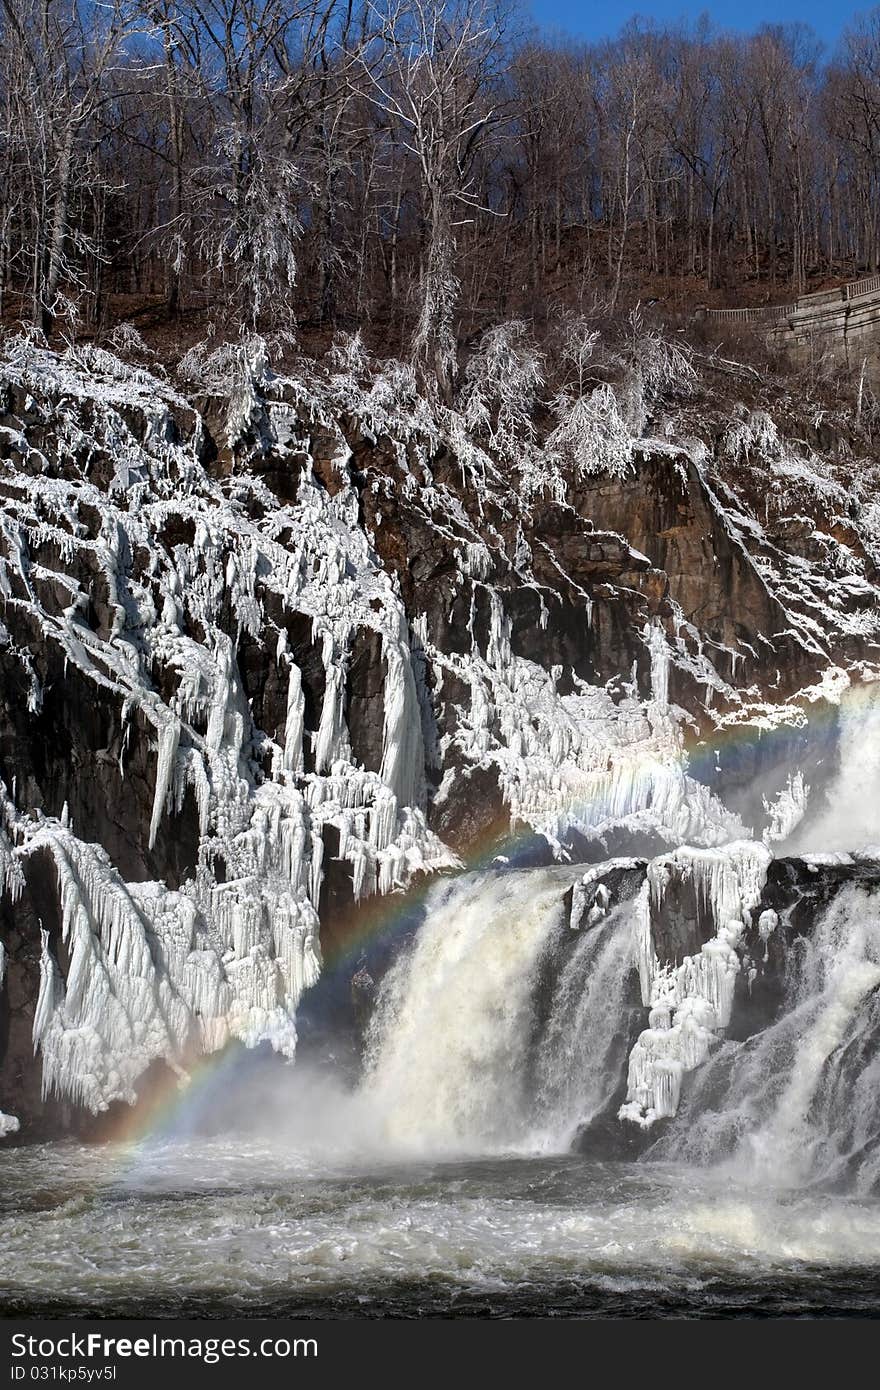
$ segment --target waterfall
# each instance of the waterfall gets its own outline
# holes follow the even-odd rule
[[[634,905],[628,902],[611,910],[604,922],[584,930],[555,981],[547,1024],[538,1043],[534,1073],[536,1078],[534,1147],[550,1151],[568,1151],[579,1127],[595,1118],[610,1104],[625,1068],[628,1044],[627,995],[635,979]]]
[[[746,1042],[724,1044],[695,1076],[695,1084],[668,1134],[655,1145],[654,1156],[707,1163],[729,1163],[737,1175],[752,1174],[758,1180],[786,1185],[853,1180],[857,1189],[870,1190],[880,1181],[880,1057],[876,1045],[880,1008],[880,895],[849,884],[816,920],[810,935],[793,943],[788,996],[782,1018]]]
[[[815,818],[808,816],[801,822],[785,845],[785,854],[858,851],[880,845],[880,685],[870,687],[861,686],[844,693],[839,706],[839,767],[826,792],[824,805]]]
[[[566,1153],[582,1126],[620,1123],[622,1146],[631,1127],[614,1120],[627,1070],[627,1055],[640,1020],[638,970],[645,892],[614,906],[605,887],[579,928],[572,929],[564,898],[585,872],[573,867],[475,872],[433,888],[419,932],[383,980],[371,1026],[365,1076],[357,1098],[389,1150],[439,1155]],[[762,1030],[741,1041],[713,1037],[686,1077],[680,1106],[643,1157],[728,1169],[732,1177],[771,1186],[850,1182],[872,1191],[880,1180],[880,890],[849,883],[817,914],[804,935],[787,935],[785,996]]]
[[[435,889],[429,898],[425,920],[412,946],[386,976],[377,1002],[361,1096],[379,1118],[390,1145],[433,1153],[478,1153],[545,1150],[565,1151],[579,1123],[595,1114],[616,1088],[628,1041],[620,1032],[624,991],[632,977],[634,931],[628,908],[612,909],[600,923],[572,932],[563,907],[564,891],[583,875],[583,868],[476,872]]]

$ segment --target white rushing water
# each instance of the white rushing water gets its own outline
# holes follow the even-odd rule
[[[272,1140],[230,1139],[154,1146],[122,1157],[114,1150],[52,1145],[0,1156],[0,1293],[6,1309],[29,1307],[152,1312],[228,1308],[275,1313],[289,1307],[360,1316],[397,1298],[407,1311],[452,1312],[463,1298],[492,1309],[539,1312],[564,1306],[635,1307],[673,1297],[695,1308],[711,1299],[714,1289],[742,1286],[760,1309],[809,1277],[826,1303],[836,1270],[844,1270],[877,1305],[872,1267],[880,1244],[880,1207],[837,1197],[819,1204],[808,1194],[783,1196],[672,1165],[592,1164],[582,1159],[496,1159],[443,1164],[342,1164],[329,1153],[319,1160]]]
[[[876,1046],[880,1004],[880,895],[847,885],[817,919],[810,934],[796,942],[792,950],[789,995],[781,1018],[745,1043],[727,1044],[706,1064],[669,1137],[660,1143],[660,1153],[705,1164],[726,1164],[728,1170],[766,1182],[796,1187],[815,1181],[850,1181],[859,1191],[872,1191],[880,1179],[880,1058]]]
[[[581,932],[580,938],[571,950],[554,983],[548,1021],[538,1044],[534,1073],[533,1127],[527,1141],[538,1149],[560,1153],[568,1150],[579,1126],[595,1118],[611,1100],[625,1064],[627,1040],[626,1021],[626,998],[635,968],[634,904],[626,903],[610,911],[605,921]]]
[[[623,996],[635,958],[631,908],[616,910],[599,924],[573,934],[564,916],[563,894],[584,873],[582,868],[476,873],[444,886],[430,898],[426,919],[410,951],[399,960],[383,982],[374,1023],[368,1068],[360,1097],[382,1125],[389,1145],[423,1153],[491,1153],[515,1149],[565,1151],[580,1120],[591,1117],[615,1089],[624,1053],[619,1039]],[[561,934],[562,967],[542,982],[542,962],[556,934]],[[542,1003],[547,1018],[538,1033]]]
[[[563,894],[580,872],[549,869],[469,875],[434,892],[417,939],[385,979],[375,1015],[369,1066],[356,1100],[381,1150],[427,1155],[567,1152],[580,1127],[605,1116],[627,1070],[636,966],[645,926],[643,894],[608,911],[604,906],[592,922],[573,933],[563,910]],[[710,1034],[692,1061],[683,1110],[658,1137],[657,1154],[702,1165],[727,1164],[727,1171],[794,1188],[818,1181],[853,1182],[859,1191],[872,1192],[880,1181],[880,1061],[875,1044],[880,1016],[880,894],[849,884],[786,949],[787,994],[777,1017],[747,1041],[725,1041],[723,1029]],[[766,933],[777,929],[775,914],[767,914]]]
[[[135,1150],[57,1144],[0,1153],[0,1295],[10,1310],[71,1309],[140,1314],[231,1310],[340,1316],[373,1312],[618,1313],[663,1306],[676,1312],[878,1311],[875,1271],[880,1241],[880,1207],[875,1196],[880,1062],[871,1045],[880,1012],[880,900],[852,886],[844,890],[793,952],[790,996],[778,1021],[746,1043],[722,1042],[692,1076],[684,1106],[653,1151],[639,1162],[600,1162],[566,1151],[579,1124],[607,1110],[625,1072],[630,1010],[638,999],[636,956],[639,922],[631,904],[600,903],[573,932],[562,900],[582,868],[476,873],[433,889],[420,933],[386,978],[379,997],[369,1070],[354,1092],[335,1085],[326,1073],[267,1059],[263,1080],[252,1055],[242,1051],[213,1079],[223,1114],[235,1116],[231,1132],[205,1139],[184,1108],[172,1130]],[[810,1184],[817,1176],[856,1180],[818,1200]]]

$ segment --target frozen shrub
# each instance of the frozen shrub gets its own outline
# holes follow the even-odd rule
[[[121,322],[107,335],[106,342],[108,347],[121,358],[138,357],[144,359],[153,359],[156,355],[149,347],[136,327],[128,322]]]
[[[514,320],[486,331],[467,367],[459,404],[467,428],[478,436],[484,438],[501,453],[509,456],[534,437],[533,415],[538,391],[544,382],[541,353],[528,341],[526,324],[519,320]]]
[[[597,387],[587,396],[580,396],[573,400],[565,396],[558,398],[555,404],[559,422],[546,441],[547,452],[572,467],[577,476],[607,474],[622,477],[630,471],[632,464],[632,437],[620,410],[617,398],[611,386],[605,383]]]

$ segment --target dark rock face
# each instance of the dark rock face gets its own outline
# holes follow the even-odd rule
[[[509,832],[509,816],[506,811],[496,769],[478,766],[474,767],[463,766],[461,770],[455,798],[444,798],[442,802],[434,801],[432,823],[438,834],[464,858],[470,858],[474,850],[484,847],[488,853],[493,844],[501,849]]]
[[[39,921],[29,903],[25,902],[15,914],[4,909],[2,924],[3,939],[6,950],[6,975],[0,999],[0,1047],[2,1051],[4,1084],[2,1096],[6,1110],[33,1119],[34,1124],[39,1124],[42,1113],[40,1069],[35,1065],[32,1038],[34,1007],[39,987],[40,934]],[[46,1117],[50,1126],[53,1117]]]
[[[694,463],[683,456],[673,458],[638,455],[634,475],[579,489],[575,502],[578,512],[598,527],[619,529],[633,548],[647,556],[654,568],[650,574],[666,577],[658,607],[663,616],[669,616],[669,600],[674,600],[683,615],[716,650],[719,674],[733,683],[754,679],[767,684],[777,668],[784,671],[789,690],[797,689],[807,663],[807,654],[785,635],[789,624],[786,613],[761,580],[743,547],[737,542],[714,495]],[[772,639],[772,647],[758,641],[758,634]],[[679,698],[678,686],[673,686],[674,698]]]
[[[25,369],[11,365],[0,398],[0,494],[6,526],[0,538],[0,773],[16,823],[10,841],[20,850],[28,833],[63,822],[84,845],[99,845],[121,882],[208,893],[246,877],[214,821],[206,833],[194,780],[185,780],[156,808],[158,713],[181,723],[177,757],[202,758],[213,717],[204,674],[225,639],[233,656],[229,701],[219,721],[227,742],[238,719],[237,775],[252,795],[283,780],[278,770],[291,720],[289,661],[300,671],[303,733],[302,765],[285,770],[312,809],[336,796],[331,757],[316,766],[329,682],[341,672],[340,733],[332,749],[353,787],[359,774],[386,775],[394,676],[388,636],[401,618],[423,755],[420,813],[430,831],[463,860],[515,852],[517,863],[549,862],[551,842],[509,804],[513,738],[506,726],[509,662],[529,663],[548,684],[534,690],[562,726],[585,683],[645,703],[651,696],[651,660],[644,625],[659,621],[671,651],[670,696],[707,733],[705,663],[715,663],[717,709],[744,699],[746,689],[772,687],[775,700],[815,678],[817,657],[791,635],[791,619],[763,577],[707,473],[680,451],[644,446],[629,476],[572,478],[567,499],[522,498],[518,481],[495,472],[479,482],[438,432],[400,424],[398,432],[329,396],[317,405],[294,383],[266,377],[255,383],[256,403],[231,437],[229,401],[207,394],[195,408],[157,381],[46,354]],[[21,1117],[25,1133],[74,1121],[69,1106],[41,1099],[40,1060],[30,1039],[39,987],[41,925],[63,978],[70,967],[52,855],[45,850],[27,856],[21,897],[4,896],[1,919],[8,969],[0,1001],[0,1105]],[[324,946],[346,942],[366,909],[353,902],[354,864],[343,842],[372,835],[372,802],[359,832],[349,805],[318,823],[311,853]],[[570,853],[587,861],[615,852],[653,853],[665,847],[648,824],[592,837],[574,828],[567,832]],[[692,953],[706,927],[684,895],[669,905],[669,959]],[[761,755],[759,740],[730,776],[731,785],[753,781]],[[402,889],[427,869],[404,867],[406,846],[386,884]],[[263,547],[246,575],[247,547],[231,552],[232,532]],[[369,1001],[361,988],[348,1001],[361,1026]],[[346,584],[351,622],[343,636],[337,602]],[[482,726],[476,716],[478,679],[489,706]],[[280,580],[274,572],[301,554],[300,568]],[[149,944],[157,970],[163,952],[153,935]],[[320,563],[309,549],[320,524]],[[788,528],[798,556],[805,538]]]

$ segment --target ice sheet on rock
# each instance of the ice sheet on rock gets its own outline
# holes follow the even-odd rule
[[[0,578],[5,634],[20,619],[119,709],[119,737],[112,753],[124,775],[130,741],[147,733],[156,764],[148,843],[158,849],[190,792],[198,808],[197,871],[177,894],[129,884],[59,821],[24,822],[13,813],[0,840],[0,867],[12,892],[21,886],[21,861],[39,842],[73,864],[90,865],[68,928],[79,952],[73,986],[61,976],[47,940],[36,1035],[54,1087],[98,1105],[130,1095],[135,1071],[114,1056],[121,1045],[139,1062],[221,1046],[230,1035],[292,1051],[295,1002],[319,971],[317,907],[323,878],[326,832],[334,832],[356,896],[406,886],[414,875],[458,862],[426,826],[425,762],[435,771],[440,805],[463,764],[494,767],[513,823],[530,824],[561,854],[573,833],[599,839],[619,826],[696,847],[724,847],[748,832],[689,771],[680,712],[669,700],[670,669],[701,687],[714,719],[770,728],[804,719],[802,705],[737,688],[744,644],[710,642],[669,598],[670,619],[643,628],[651,687],[621,680],[607,689],[515,654],[503,590],[512,575],[533,589],[542,627],[556,593],[535,581],[526,533],[530,503],[544,496],[568,506],[563,463],[531,447],[501,468],[459,414],[420,397],[412,371],[401,363],[370,364],[360,340],[338,340],[329,374],[303,361],[291,377],[273,377],[259,341],[221,361],[192,360],[199,387],[227,400],[220,445],[235,466],[214,476],[202,465],[202,423],[184,399],[159,380],[92,349],[56,355],[29,345],[14,353],[6,375],[29,406],[1,451]],[[869,633],[875,616],[865,602],[864,567],[852,546],[820,540],[837,576],[826,600],[814,567],[784,557],[757,520],[707,480],[710,455],[694,446],[689,454],[732,542],[780,602],[780,631],[759,637],[770,649],[786,627],[826,671],[814,698],[834,698],[825,631]],[[469,637],[453,652],[422,614],[411,632],[398,588],[378,557],[382,497],[396,493],[434,533],[471,615]],[[683,478],[688,457],[667,441],[637,441],[607,389],[580,400],[590,433],[565,442],[580,474],[628,475],[637,453],[656,452]],[[346,717],[346,680],[352,644],[363,629],[379,640],[386,677],[380,770],[368,772],[354,760]],[[115,911],[123,912],[137,992],[153,971],[163,1010],[133,1017],[140,1032],[128,1042],[124,1022],[83,1020],[83,981],[112,981]],[[737,949],[727,922],[720,921],[715,945],[692,966],[693,989],[681,1002],[682,1056],[693,1056]],[[283,727],[257,730],[238,666],[238,644],[246,638],[276,654]],[[833,490],[799,474],[771,421],[754,419],[724,446],[738,461],[764,448],[780,486],[802,488],[838,506]],[[293,633],[309,629],[323,665],[325,694],[313,727],[306,727],[306,701]],[[383,441],[383,464],[359,497],[343,417],[368,441]],[[657,1038],[651,1074],[670,1105],[676,1088],[670,1038]],[[38,710],[44,694],[31,653],[23,642],[4,654],[20,663],[30,709]],[[468,692],[441,740],[432,721],[446,681]],[[551,545],[533,541],[582,605],[585,630],[593,618],[592,594],[569,577]],[[282,504],[261,476],[266,454],[292,480],[292,501]],[[432,474],[436,456],[452,456],[464,485],[457,491]],[[81,1023],[95,1028],[94,1054],[73,1038]],[[782,795],[769,815],[780,830],[791,808]],[[477,638],[477,601],[490,620],[487,640]],[[317,474],[332,470],[329,490]]]
[[[621,827],[657,835],[669,843],[721,844],[746,833],[740,819],[728,812],[708,788],[688,775],[680,712],[668,704],[669,649],[661,628],[648,626],[643,636],[651,656],[652,695],[642,700],[633,690],[616,699],[605,689],[577,680],[575,693],[562,695],[557,688],[559,672],[549,671],[511,651],[510,624],[498,592],[482,585],[490,604],[490,627],[485,654],[474,640],[470,654],[449,653],[426,641],[425,650],[433,670],[453,674],[470,689],[469,706],[459,708],[455,746],[469,762],[495,765],[512,822],[529,824],[559,851],[573,831],[595,840]]]
[[[676,1113],[684,1074],[702,1063],[730,1020],[743,935],[760,901],[772,853],[763,843],[743,840],[717,849],[682,848],[651,860],[637,906],[636,946],[643,1005],[649,1010],[647,1029],[643,1031],[630,1053],[626,1099],[619,1117],[645,1127]],[[702,918],[712,924],[714,933],[695,955],[686,956],[679,966],[658,960],[651,923],[658,918],[671,883],[690,882]],[[765,930],[769,920],[762,916]]]
[[[166,384],[103,353],[56,355],[30,345],[7,365],[7,378],[31,405],[14,451],[0,459],[4,486],[0,578],[8,623],[19,614],[49,647],[117,705],[120,778],[134,720],[151,732],[156,774],[147,848],[152,850],[191,789],[198,809],[199,843],[195,875],[173,893],[155,884],[126,884],[100,848],[83,843],[62,819],[19,817],[10,802],[0,836],[0,872],[13,895],[22,888],[22,861],[41,850],[55,865],[69,968],[61,972],[50,936],[44,937],[34,1039],[42,1054],[44,1088],[95,1110],[134,1096],[137,1078],[156,1057],[176,1067],[234,1037],[294,1054],[296,1002],[320,973],[317,906],[322,884],[325,827],[339,832],[340,858],[350,866],[355,896],[406,886],[414,874],[458,863],[427,827],[424,813],[422,715],[411,664],[409,631],[401,599],[371,550],[348,479],[345,445],[338,448],[340,490],[333,496],[315,482],[298,415],[308,391],[288,382],[290,402],[265,403],[266,357],[253,344],[236,370],[241,386],[228,411],[225,443],[242,457],[233,479],[214,478],[202,468],[199,418]],[[367,772],[354,761],[345,720],[346,674],[351,641],[361,627],[379,634],[386,665],[384,754],[380,772]],[[287,716],[277,742],[255,726],[237,664],[240,635],[265,643],[287,667]],[[324,663],[325,691],[317,730],[306,730],[301,673],[287,649],[286,628],[266,621],[267,600],[283,623],[295,616],[309,622]],[[247,438],[300,471],[295,502],[284,506],[247,467]],[[10,652],[21,663],[37,709],[42,696],[25,646]],[[30,440],[55,435],[51,459]],[[101,459],[113,460],[108,482],[101,483]],[[304,771],[310,738],[315,772]],[[96,594],[101,601],[95,618],[86,620]],[[61,609],[52,595],[65,587]]]
[[[810,787],[805,783],[802,772],[799,770],[793,774],[789,774],[786,784],[772,801],[763,798],[764,809],[769,816],[770,822],[763,832],[762,837],[767,844],[787,840],[803,819],[807,808]]]

